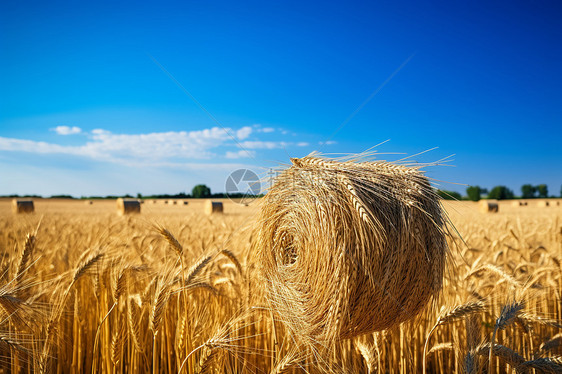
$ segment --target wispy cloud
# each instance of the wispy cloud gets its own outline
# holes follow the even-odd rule
[[[281,148],[289,144],[285,142],[267,141],[245,141],[241,143],[241,146],[247,149],[272,149]]]
[[[237,151],[227,151],[225,155],[226,159],[235,159],[244,158],[255,157],[256,152],[254,151],[244,150],[241,150]]]
[[[62,135],[67,135],[78,134],[82,132],[81,128],[80,128],[76,126],[68,127],[70,126],[58,126],[50,130],[57,132],[57,134]]]
[[[225,129],[230,133],[235,134],[240,143],[233,142],[229,135],[223,129],[216,127],[194,131],[181,131],[157,132],[142,134],[116,134],[104,129],[95,129],[90,132],[84,132],[76,127],[57,126],[54,131],[65,135],[81,133],[85,134],[84,144],[74,145],[59,144],[32,140],[0,137],[0,151],[13,151],[40,154],[58,154],[79,156],[99,161],[138,166],[169,165],[173,165],[200,160],[232,159],[253,158],[256,154],[256,150],[266,150],[277,149],[290,146],[309,146],[306,142],[295,143],[280,141],[264,141],[256,138],[258,131],[249,126],[242,127],[238,129]],[[239,144],[245,149],[238,149]]]
[[[245,126],[238,130],[237,129],[236,135],[239,140],[243,140],[247,138],[251,135],[252,131],[252,127],[248,126]]]

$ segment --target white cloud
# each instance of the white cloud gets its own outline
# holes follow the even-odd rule
[[[241,146],[247,149],[270,149],[281,148],[288,145],[289,144],[285,142],[263,141],[245,141],[241,143]]]
[[[236,135],[239,140],[243,140],[247,138],[252,132],[252,127],[246,126],[244,127],[243,127],[236,132]]]
[[[24,152],[34,154],[56,154],[78,156],[92,160],[136,167],[160,167],[182,169],[182,165],[196,166],[199,160],[207,160],[199,165],[217,164],[218,159],[229,160],[254,158],[257,150],[272,150],[287,147],[304,147],[309,146],[309,142],[265,141],[255,137],[248,141],[248,137],[259,132],[254,128],[246,126],[238,129],[216,127],[194,131],[181,131],[157,132],[142,134],[116,134],[104,129],[95,129],[88,133],[84,132],[83,143],[79,144],[52,143],[32,140],[0,137],[0,151]],[[59,133],[78,133],[71,128],[56,131]],[[241,143],[236,142],[227,134],[235,134]]]
[[[67,126],[58,126],[53,129],[50,129],[60,135],[68,135],[77,134],[81,133],[82,129],[76,126],[71,127]]]
[[[337,144],[337,142],[335,141],[328,140],[330,141],[320,142],[317,144],[322,145],[332,145]]]
[[[270,133],[275,131],[275,129],[271,127],[264,127],[266,128],[262,128],[258,130],[259,132],[266,133]]]
[[[255,156],[255,151],[240,150],[235,152],[231,151],[227,151],[225,155],[226,159],[235,159],[253,157]]]
[[[235,146],[225,131],[217,126],[212,128],[195,131],[163,132],[158,132],[143,134],[116,134],[103,129],[95,129],[89,134],[89,138],[83,145],[64,145],[39,141],[0,137],[0,151],[15,151],[44,154],[63,154],[81,156],[95,160],[111,162],[122,164],[152,165],[166,161],[183,161],[209,159],[216,156],[215,149],[224,146]],[[228,132],[234,132],[243,136],[250,135],[245,127],[238,130],[227,129]],[[228,155],[232,156],[237,152],[232,152]],[[244,157],[240,154],[237,158]]]

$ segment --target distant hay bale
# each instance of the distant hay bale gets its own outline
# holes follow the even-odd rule
[[[549,201],[542,200],[537,202],[537,207],[545,208],[550,206],[550,205]]]
[[[188,205],[188,201],[183,201],[183,205]]]
[[[205,203],[205,213],[209,215],[212,214],[219,213],[223,213],[223,203],[209,200],[208,199]]]
[[[153,204],[156,204],[157,202],[157,200],[151,200],[152,205]]]
[[[173,205],[177,205],[177,201],[175,199],[172,203]]]
[[[164,200],[164,204],[168,204],[169,203],[168,200]]]
[[[413,317],[425,307],[441,288],[448,248],[446,240],[447,221],[438,197],[419,167],[408,167],[383,161],[377,162],[334,161],[312,154],[300,159],[292,159],[292,166],[279,174],[270,190],[261,201],[261,209],[251,246],[257,253],[256,263],[260,268],[270,305],[294,336],[309,342],[329,343],[333,341],[391,328]]]
[[[484,200],[484,199],[479,201],[479,208],[482,213],[497,213],[499,210],[499,205],[497,200]]]
[[[17,214],[22,213],[33,213],[34,211],[34,202],[31,200],[12,199],[12,209],[13,213]]]
[[[132,199],[128,199],[118,198],[117,200],[117,204],[118,214],[121,215],[129,214],[134,213],[140,213],[141,209],[141,205],[139,201],[140,200]]]
[[[93,203],[94,202],[90,200],[86,200],[85,202],[84,200],[85,205],[92,205]]]
[[[525,201],[521,201],[515,200],[514,201],[513,200],[511,204],[514,208],[515,207],[527,206],[527,202]]]

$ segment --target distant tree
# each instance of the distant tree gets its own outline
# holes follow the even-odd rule
[[[548,196],[548,189],[546,184],[541,184],[536,187],[536,190],[537,188],[539,198],[547,198]]]
[[[466,190],[467,195],[469,200],[475,201],[479,201],[481,198],[482,189],[478,186],[469,186]]]
[[[437,193],[440,197],[446,200],[460,200],[463,198],[462,197],[458,192],[442,190],[438,190]]]
[[[533,186],[530,184],[525,184],[521,186],[522,198],[528,199],[531,198],[535,198],[536,196],[537,188]]]
[[[140,193],[137,193],[137,199],[142,199],[143,197],[144,196]]]
[[[195,198],[207,198],[211,197],[211,191],[209,187],[205,185],[201,184],[200,185],[196,185],[192,190],[192,197]]]
[[[505,186],[496,186],[489,192],[487,198],[490,199],[495,199],[499,200],[508,199],[512,199],[514,196],[513,191],[512,191],[508,188]]]

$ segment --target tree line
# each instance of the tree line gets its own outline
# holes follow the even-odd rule
[[[138,193],[134,196],[129,194],[121,195],[91,196],[81,196],[80,199],[86,199],[90,200],[105,199],[130,198],[145,199],[177,199],[200,198],[240,198],[249,197],[244,193],[212,193],[210,187],[203,184],[195,185],[190,193],[181,192],[176,194],[161,194],[145,195]],[[53,195],[45,197],[38,195],[24,195],[13,194],[9,195],[1,195],[0,198],[41,198],[64,199],[75,199],[75,197],[68,195]],[[256,195],[254,197],[260,197],[264,194]]]
[[[476,185],[467,187],[465,196],[463,196],[459,193],[454,191],[438,190],[438,195],[444,199],[451,200],[465,200],[478,201],[483,198],[500,200],[521,198],[522,199],[545,198],[552,198],[556,197],[552,195],[548,196],[548,186],[545,184],[540,184],[535,186],[530,184],[525,184],[521,186],[521,195],[516,196],[512,190],[505,186],[496,186],[489,190]],[[562,187],[561,185],[560,193],[560,197],[562,197]]]

